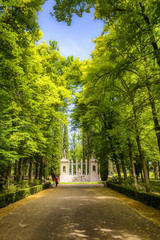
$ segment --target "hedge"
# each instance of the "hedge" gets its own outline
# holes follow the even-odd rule
[[[157,209],[160,210],[160,196],[149,193],[143,192],[139,192],[138,190],[130,189],[120,185],[109,182],[106,182],[106,186],[125,195],[133,199],[141,202],[149,206],[153,206],[152,207]]]
[[[45,189],[49,188],[50,184],[51,183],[46,183],[42,185],[39,185],[29,188],[19,190],[15,192],[8,193],[0,195],[0,208],[2,208],[10,204],[11,203],[15,202],[19,200],[27,197],[34,194],[39,192]]]

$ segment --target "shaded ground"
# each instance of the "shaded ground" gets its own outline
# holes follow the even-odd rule
[[[81,186],[60,185],[59,187],[47,190],[33,196],[33,198],[38,198],[33,201],[31,197],[28,198],[20,201],[0,210],[0,214],[3,216],[0,222],[0,240],[22,239],[27,240],[32,239],[37,240],[53,239],[57,240],[61,239],[65,240],[74,239],[86,239],[101,240],[105,239],[140,240],[144,240],[148,239],[153,240],[160,240],[160,227],[159,227],[151,221],[142,216],[142,211],[140,214],[129,207],[125,204],[129,204],[133,208],[135,205],[140,211],[143,205],[142,203],[137,207],[137,201],[130,200],[122,195],[115,192],[100,185],[79,185]],[[154,211],[155,220],[160,217],[158,209],[157,211],[149,207],[145,207]],[[10,206],[16,206],[17,203],[17,210]],[[21,206],[19,205],[21,201]]]

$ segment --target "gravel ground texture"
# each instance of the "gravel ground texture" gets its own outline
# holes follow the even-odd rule
[[[84,185],[60,185],[56,188],[48,189],[42,192],[29,197],[6,207],[0,210],[0,240],[50,240],[68,240],[77,239],[110,240],[114,239],[129,240],[160,240],[160,213],[159,211],[136,201],[129,199],[123,195],[109,189],[100,184],[96,185]]]

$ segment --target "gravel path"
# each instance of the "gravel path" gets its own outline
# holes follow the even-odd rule
[[[111,193],[112,192],[101,185],[71,185],[61,185],[56,188],[44,191],[45,193],[40,197],[9,213],[0,219],[0,240],[51,240],[68,240],[72,239],[109,240],[115,239],[128,240],[160,240],[160,228],[152,222],[143,217],[138,213],[130,208]]]

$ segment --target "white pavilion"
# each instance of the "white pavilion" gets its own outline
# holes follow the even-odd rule
[[[67,158],[66,160],[66,156],[65,151],[61,160],[61,169],[60,178],[60,182],[97,182],[99,181],[98,166],[98,162],[97,160],[93,155],[89,161],[82,162],[84,161],[82,159],[79,164],[77,160],[76,161],[74,164],[72,159],[70,162]]]

